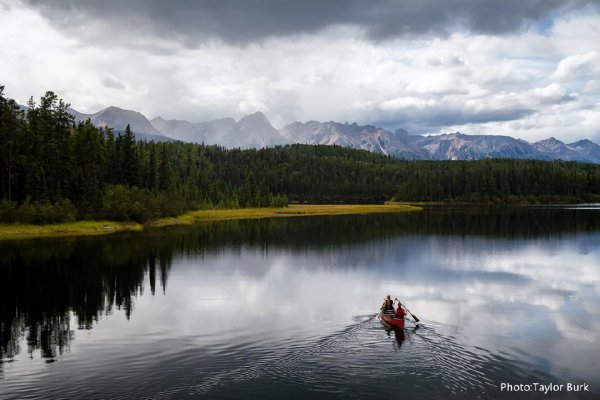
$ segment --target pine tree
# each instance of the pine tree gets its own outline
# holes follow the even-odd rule
[[[22,112],[19,108],[17,103],[12,99],[8,99],[4,97],[4,86],[0,86],[0,199],[6,199],[9,201],[13,201],[13,185],[15,184],[17,169],[17,146],[20,133],[22,129]]]
[[[137,186],[139,183],[138,158],[136,153],[135,144],[135,138],[129,124],[126,127],[125,132],[123,136],[119,135],[120,141],[119,145],[120,167],[121,182],[131,186]]]

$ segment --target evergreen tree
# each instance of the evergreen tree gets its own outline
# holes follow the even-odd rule
[[[119,135],[118,140],[117,150],[119,162],[118,163],[120,170],[120,182],[132,186],[137,186],[139,183],[138,158],[136,153],[135,142],[135,137],[128,123],[123,136]]]
[[[17,172],[17,146],[19,137],[22,133],[22,113],[19,108],[17,103],[12,99],[8,99],[4,97],[4,86],[0,86],[0,193],[1,199],[6,199],[11,202],[14,196],[13,191],[13,185],[16,179],[15,175]]]

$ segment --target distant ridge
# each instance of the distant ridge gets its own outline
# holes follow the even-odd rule
[[[472,160],[486,158],[510,158],[533,159],[546,159],[547,157],[539,152],[529,143],[525,141],[507,136],[497,135],[468,135],[458,132],[454,133],[430,136],[421,136],[414,139],[415,143],[423,148],[431,155],[433,159],[442,160]]]
[[[600,145],[586,139],[567,144],[551,137],[534,143],[504,135],[467,135],[459,132],[428,136],[412,135],[400,128],[393,132],[376,126],[341,123],[333,121],[325,122],[312,121],[291,123],[279,130],[275,129],[263,113],[257,112],[244,117],[237,122],[231,118],[225,118],[195,123],[183,120],[168,120],[158,117],[150,121],[141,113],[112,106],[93,114],[84,114],[72,109],[70,111],[78,122],[89,118],[96,126],[109,126],[121,132],[128,123],[138,139],[161,141],[177,140],[196,143],[215,144],[230,148],[260,148],[294,143],[335,145],[366,150],[403,159],[418,160],[470,160],[488,158],[509,158],[574,161],[600,163]]]
[[[295,122],[282,128],[281,133],[292,142],[298,143],[336,145],[367,150],[386,155],[391,155],[399,158],[416,159],[430,159],[431,157],[426,151],[414,143],[405,130],[398,130],[394,133],[384,129],[368,125],[362,126],[355,123],[351,124],[343,124],[331,121],[323,123],[315,121],[310,121],[305,123]]]
[[[237,122],[231,118],[218,119],[194,124],[188,121],[176,120],[165,120],[160,117],[154,118],[151,122],[155,128],[167,136],[186,142],[217,144],[227,147],[252,148],[258,148],[290,143],[289,141],[278,132],[261,112],[257,112],[241,119]]]
[[[598,163],[600,158],[600,146],[597,144],[587,139],[578,141],[570,144],[566,144],[552,137],[548,139],[536,142],[533,145],[537,150],[544,154],[548,155],[553,158],[559,158],[563,160],[584,161]]]
[[[128,124],[138,140],[155,141],[172,141],[173,139],[165,136],[151,124],[143,114],[132,110],[127,110],[112,106],[93,114],[87,114],[81,113],[73,109],[68,110],[75,118],[75,122],[81,122],[90,119],[93,124],[100,127],[111,127],[117,132],[123,132]]]
[[[229,147],[252,148],[260,148],[286,144],[290,142],[287,138],[283,137],[271,124],[263,113],[257,112],[241,118],[222,139],[222,144]]]

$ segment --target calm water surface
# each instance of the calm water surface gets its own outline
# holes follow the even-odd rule
[[[410,214],[235,221],[97,238],[26,241],[0,244],[0,398],[304,398],[526,398],[599,398],[600,390],[600,208],[564,208],[481,210],[437,209]],[[411,322],[404,331],[387,331],[374,316],[384,295],[389,293],[402,299],[422,321],[418,327]],[[502,384],[587,384],[590,392],[510,393],[500,390]]]

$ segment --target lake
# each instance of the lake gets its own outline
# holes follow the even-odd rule
[[[355,399],[393,397],[441,399],[452,398],[599,398],[600,386],[600,208],[588,207],[449,208],[435,207],[419,213],[229,221],[97,237],[0,242],[0,399],[56,398],[217,398]],[[408,322],[405,330],[387,330],[375,316],[385,294],[400,298],[422,323]],[[557,385],[548,394],[538,391],[547,384]]]

